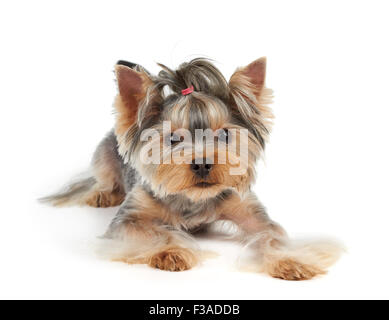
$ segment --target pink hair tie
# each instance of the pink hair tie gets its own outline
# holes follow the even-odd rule
[[[193,84],[192,86],[182,90],[181,92],[183,96],[190,94],[194,91],[194,89]]]

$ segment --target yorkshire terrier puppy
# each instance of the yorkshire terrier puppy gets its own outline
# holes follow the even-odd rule
[[[174,70],[160,64],[162,71],[156,76],[152,75],[141,66],[120,60],[115,67],[119,92],[114,103],[117,115],[115,127],[101,142],[95,151],[90,175],[71,184],[63,191],[42,199],[55,205],[66,205],[75,204],[102,207],[120,206],[104,237],[109,245],[105,248],[110,258],[131,263],[144,263],[156,268],[171,271],[183,271],[193,267],[201,260],[202,254],[193,244],[193,236],[197,231],[206,229],[218,221],[228,221],[234,224],[242,237],[256,253],[257,270],[278,278],[290,280],[304,280],[325,273],[327,268],[337,259],[341,251],[340,247],[330,242],[316,242],[297,244],[289,239],[282,227],[270,219],[264,207],[250,189],[255,179],[255,164],[262,154],[271,128],[273,115],[268,105],[271,101],[272,91],[265,87],[266,58],[260,58],[247,66],[236,70],[228,82],[212,63],[204,59],[195,59]]]

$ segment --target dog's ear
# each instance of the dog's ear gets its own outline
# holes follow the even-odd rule
[[[273,115],[270,108],[268,106],[272,100],[272,90],[265,87],[266,63],[266,57],[259,58],[245,67],[237,69],[230,79],[229,83],[232,105],[242,116],[248,127],[251,127],[263,148],[265,143],[266,138],[271,128]]]
[[[115,67],[119,93],[115,102],[115,106],[118,113],[116,128],[117,133],[121,134],[128,130],[129,127],[136,121],[139,105],[141,101],[145,96],[148,88],[152,83],[152,81],[147,74],[140,68],[130,68],[129,66],[122,64],[117,64]]]
[[[243,87],[250,88],[253,93],[258,97],[260,95],[265,84],[266,68],[266,57],[262,57],[254,61],[245,67],[241,68],[238,68],[235,72],[231,77],[230,82],[229,80],[230,87],[239,87],[239,86]]]

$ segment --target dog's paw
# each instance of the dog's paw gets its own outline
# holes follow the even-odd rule
[[[285,258],[277,261],[272,262],[267,268],[267,271],[272,277],[287,280],[295,280],[293,281],[302,280],[308,280],[318,275],[325,274],[326,272],[316,266],[309,264],[305,264],[293,259],[289,258]]]
[[[125,194],[120,192],[98,191],[93,191],[92,193],[87,196],[84,203],[92,207],[103,208],[111,207],[120,205],[124,200],[125,196]]]
[[[175,247],[174,248],[170,248],[156,254],[151,257],[149,264],[152,267],[167,271],[183,271],[191,269],[197,262],[197,258],[191,250],[183,248]]]

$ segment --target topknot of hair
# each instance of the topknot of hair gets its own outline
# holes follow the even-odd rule
[[[161,70],[156,80],[158,87],[162,88],[168,86],[174,94],[181,95],[181,91],[191,86],[194,86],[194,91],[218,97],[223,100],[228,99],[229,93],[228,84],[222,73],[212,64],[210,60],[203,58],[197,58],[188,62],[181,64],[177,70],[173,70],[162,64],[157,64],[164,70]]]

